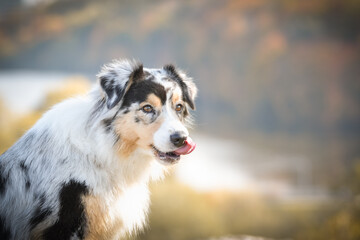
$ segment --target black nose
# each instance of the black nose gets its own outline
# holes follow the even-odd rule
[[[176,147],[180,147],[184,145],[187,138],[186,134],[182,132],[175,132],[174,134],[170,135],[170,140]]]

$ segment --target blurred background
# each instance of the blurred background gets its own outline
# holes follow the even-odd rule
[[[145,231],[128,239],[161,240],[254,239],[246,236],[257,236],[274,239],[360,239],[360,1],[356,0],[247,0],[148,1],[110,0],[1,0],[0,5],[0,154],[12,145],[50,107],[65,98],[86,92],[96,81],[96,74],[104,64],[115,58],[134,58],[142,61],[146,67],[161,67],[167,63],[173,63],[185,70],[198,85],[197,111],[193,113],[196,122],[192,135],[198,146],[194,153],[182,160],[165,180],[151,185],[152,201],[149,225]]]

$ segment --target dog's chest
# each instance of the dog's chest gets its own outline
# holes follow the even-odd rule
[[[91,195],[84,197],[85,211],[88,225],[87,230],[88,233],[86,239],[116,239],[123,235],[127,232],[131,232],[136,229],[141,229],[145,223],[149,205],[149,194],[147,184],[138,184],[127,188],[125,191],[121,190],[115,190],[110,193],[95,195]]]

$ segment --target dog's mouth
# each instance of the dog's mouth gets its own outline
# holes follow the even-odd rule
[[[185,142],[183,146],[179,148],[174,151],[170,152],[162,152],[159,150],[153,145],[152,144],[152,148],[156,157],[161,161],[163,162],[172,164],[177,162],[180,160],[180,156],[189,154],[195,149],[196,145],[192,140],[191,138],[188,138]]]
[[[155,156],[161,161],[163,162],[170,163],[175,163],[180,160],[180,155],[175,153],[176,152],[162,152],[158,150],[155,146],[152,146],[152,148],[154,151]]]

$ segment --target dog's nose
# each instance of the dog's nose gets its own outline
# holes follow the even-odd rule
[[[180,147],[184,145],[187,138],[186,134],[182,132],[176,132],[171,135],[170,136],[170,140],[176,147]]]

